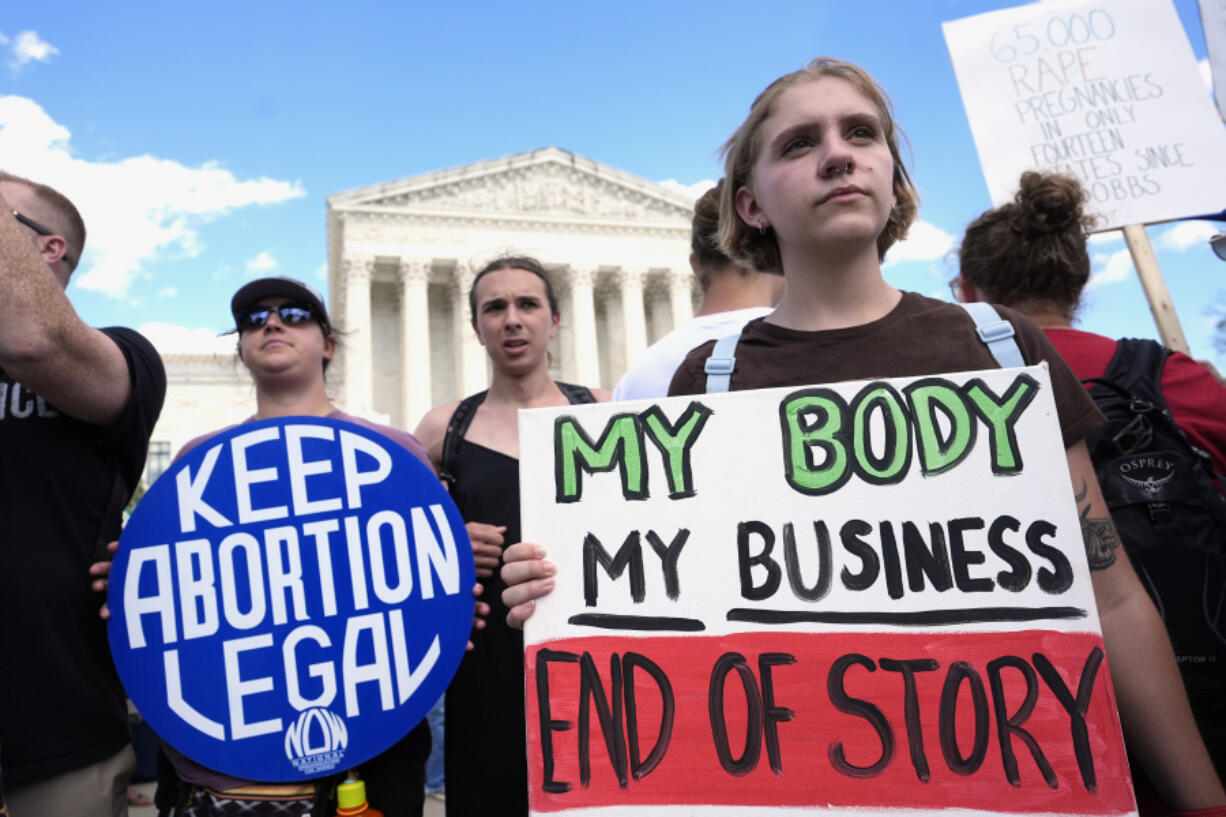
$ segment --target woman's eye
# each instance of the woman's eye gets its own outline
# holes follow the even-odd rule
[[[865,139],[872,139],[876,137],[876,131],[872,127],[865,125],[854,127],[851,133],[852,138]]]
[[[786,154],[813,146],[813,140],[808,137],[799,137],[792,140],[785,145],[783,153]]]

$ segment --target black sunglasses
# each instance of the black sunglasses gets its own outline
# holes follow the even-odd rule
[[[245,331],[262,328],[268,321],[273,313],[277,314],[281,323],[288,326],[302,324],[315,319],[313,311],[308,307],[293,303],[287,303],[277,306],[255,306],[236,314],[236,324],[240,330]]]
[[[16,220],[20,223],[28,227],[41,236],[47,237],[59,234],[46,227],[14,209],[12,212]],[[61,258],[71,267],[73,264],[70,256],[66,252]]]

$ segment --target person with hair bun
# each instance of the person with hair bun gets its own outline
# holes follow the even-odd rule
[[[735,347],[735,367],[727,387],[738,389],[796,386],[852,380],[933,375],[999,367],[967,312],[957,305],[894,289],[884,278],[880,264],[892,244],[904,238],[917,213],[918,196],[899,153],[900,137],[887,96],[868,73],[851,63],[823,57],[772,82],[751,105],[749,115],[725,145],[725,180],[720,213],[720,243],[730,256],[759,269],[782,269],[786,287],[774,313],[746,324]],[[1186,738],[1195,728],[1162,623],[1127,559],[1117,559],[1118,543],[1083,438],[1105,419],[1039,328],[1019,313],[1002,307],[998,313],[1011,324],[1025,364],[1047,362],[1071,478],[1070,491],[1077,495],[1102,630],[1124,720],[1147,747],[1151,773],[1176,808],[1226,810],[1226,795],[1202,746]],[[502,594],[516,625],[532,613],[534,601],[552,588],[556,569],[539,543],[519,543],[505,550],[502,575],[509,588]],[[709,384],[703,368],[715,345],[707,344],[692,351],[673,377],[670,395],[703,393]]]
[[[475,275],[469,294],[472,327],[491,360],[493,376],[489,389],[460,401],[438,406],[424,416],[415,433],[425,446],[468,526],[479,578],[487,588],[483,597],[493,608],[484,630],[472,632],[473,649],[465,656],[445,695],[444,753],[447,814],[451,817],[514,817],[528,814],[523,655],[523,634],[508,628],[499,573],[503,542],[519,540],[519,442],[517,417],[520,409],[610,400],[609,392],[554,381],[549,370],[548,345],[560,326],[559,304],[549,275],[538,260],[524,256],[503,256],[490,262]]]
[[[1015,308],[1040,326],[1079,379],[1102,376],[1118,346],[1116,339],[1072,328],[1091,271],[1086,236],[1096,220],[1084,213],[1085,193],[1077,179],[1060,174],[1024,172],[1013,202],[985,212],[968,226],[959,255],[960,273],[953,286],[962,300],[991,302]],[[1197,446],[1211,455],[1216,471],[1226,474],[1226,388],[1210,370],[1182,352],[1172,352],[1162,372],[1161,388],[1177,424]]]
[[[718,234],[721,192],[724,185],[722,180],[697,199],[692,224],[690,265],[702,289],[702,301],[690,320],[680,324],[649,347],[619,381],[613,392],[613,400],[625,400],[665,396],[678,365],[692,348],[709,340],[717,339],[737,330],[748,321],[769,314],[779,299],[783,286],[782,276],[776,271],[758,271],[736,262],[727,256],[719,245]]]
[[[1081,380],[1105,376],[1121,344],[1115,339],[1072,328],[1091,271],[1086,236],[1096,221],[1083,210],[1087,197],[1079,181],[1066,175],[1026,171],[1013,201],[984,213],[968,226],[959,254],[960,274],[952,286],[961,300],[1000,303],[1018,310],[1039,325]],[[1226,669],[1201,666],[1202,661],[1214,661],[1226,645],[1226,637],[1221,630],[1221,586],[1210,580],[1223,569],[1222,554],[1205,553],[1206,542],[1180,535],[1177,525],[1158,525],[1148,513],[1142,525],[1122,529],[1136,538],[1124,541],[1132,560],[1162,608],[1182,657],[1180,664],[1203,738],[1220,774],[1226,770]],[[1155,347],[1151,371],[1135,371],[1136,377],[1159,377],[1160,397],[1167,402],[1173,421],[1193,445],[1209,455],[1218,474],[1226,473],[1226,388],[1212,372],[1183,353]],[[1152,787],[1140,769],[1133,771],[1142,813],[1165,813],[1164,804],[1154,802]],[[1110,445],[1094,451],[1101,467],[1117,459],[1121,452]],[[1141,755],[1146,747],[1135,740],[1128,745],[1132,755]],[[1128,369],[1144,364],[1140,357],[1134,357]],[[1202,538],[1213,541],[1213,534],[1204,529]]]

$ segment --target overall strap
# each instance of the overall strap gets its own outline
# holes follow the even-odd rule
[[[718,339],[704,366],[704,371],[707,375],[706,388],[706,393],[714,393],[727,392],[730,387],[730,379],[736,365],[735,352],[741,332],[739,331],[734,334]]]
[[[465,398],[458,404],[448,423],[443,443],[441,465],[439,478],[450,485],[454,483],[454,476],[453,472],[460,443],[473,419],[477,408],[484,400],[488,392],[483,391]]]
[[[975,323],[977,335],[986,346],[993,357],[1001,368],[1024,367],[1025,362],[1015,339],[1015,330],[1010,322],[1002,318],[991,304],[980,302],[961,303],[957,304],[964,309]]]
[[[572,384],[559,381],[555,381],[556,384],[566,397],[571,404],[579,404],[596,403],[596,398],[589,388],[581,385]]]

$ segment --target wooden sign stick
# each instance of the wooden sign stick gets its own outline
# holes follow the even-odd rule
[[[1123,234],[1146,296],[1163,344],[1174,350],[1191,354],[1166,284],[1143,224],[1123,226]]]

